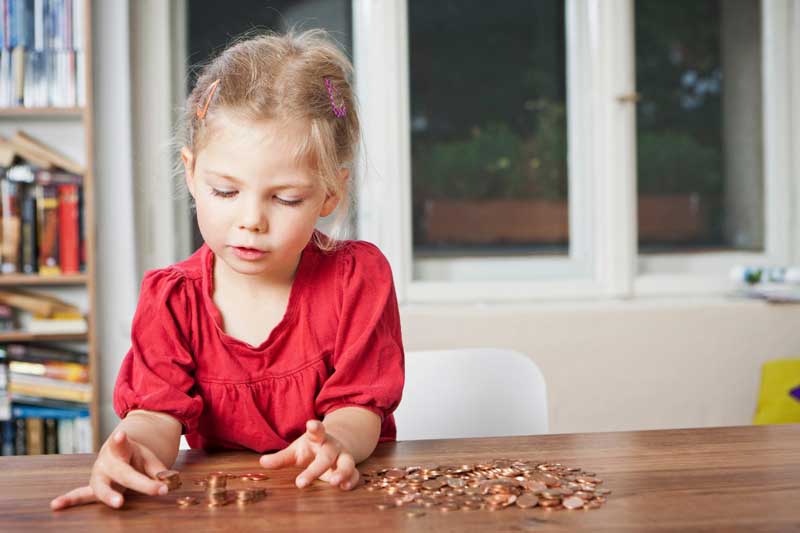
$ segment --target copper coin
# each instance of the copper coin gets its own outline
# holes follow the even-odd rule
[[[564,499],[563,504],[564,507],[571,510],[578,509],[582,508],[586,502],[582,498],[575,496]]]
[[[177,504],[182,507],[187,507],[198,504],[197,498],[190,496],[183,496],[176,499]]]
[[[517,498],[516,503],[517,506],[524,509],[536,507],[539,503],[538,497],[532,494],[525,494]]]
[[[173,470],[163,470],[165,471],[158,472],[155,477],[160,481],[164,482],[170,491],[181,487],[182,484],[180,476],[180,472]]]

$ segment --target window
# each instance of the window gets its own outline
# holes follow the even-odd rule
[[[366,175],[371,179],[359,197],[359,236],[378,243],[392,261],[400,297],[407,301],[469,301],[548,298],[625,297],[657,293],[706,294],[730,290],[727,272],[736,264],[785,264],[793,257],[791,223],[796,208],[791,179],[793,128],[790,39],[798,18],[791,3],[750,0],[699,0],[615,2],[573,0],[545,2],[426,2],[411,0],[383,3],[354,0],[354,49],[369,157]],[[566,215],[538,217],[547,211],[532,202],[563,203]],[[503,206],[500,214],[489,214],[492,204]]]

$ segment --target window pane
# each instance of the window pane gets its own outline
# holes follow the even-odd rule
[[[636,57],[637,87],[642,96],[637,113],[638,175],[638,223],[640,251],[644,253],[705,251],[727,249],[755,251],[763,249],[764,233],[762,130],[760,3],[755,0],[638,0],[635,5]]]
[[[566,254],[569,241],[567,201],[566,97],[564,0],[537,1],[507,0],[490,5],[483,1],[433,2],[426,0],[409,0],[410,82],[414,257],[495,256],[538,254]]]

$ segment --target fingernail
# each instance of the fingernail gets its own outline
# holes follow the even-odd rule
[[[168,487],[165,485],[161,485],[158,491],[159,494],[162,495],[166,495],[168,492]]]
[[[115,497],[112,497],[112,504],[115,506],[119,506],[121,503],[121,497],[117,496],[113,496]]]
[[[303,478],[297,480],[297,484],[299,488],[302,488],[306,486],[306,480]]]

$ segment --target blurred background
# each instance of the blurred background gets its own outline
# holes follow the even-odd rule
[[[736,267],[788,267],[800,264],[800,4],[795,0],[502,0],[490,3],[473,0],[241,0],[224,4],[208,0],[91,1],[96,242],[96,334],[101,435],[117,423],[110,401],[116,372],[129,346],[130,325],[143,272],[184,259],[201,243],[186,196],[176,190],[174,132],[179,109],[201,65],[245,30],[324,27],[352,59],[365,136],[357,171],[356,210],[351,222],[352,236],[377,243],[391,261],[400,302],[407,351],[496,347],[520,352],[537,364],[545,380],[549,431],[556,433],[750,424],[754,418],[765,361],[800,357],[800,308],[795,285],[777,275],[758,279]],[[746,277],[777,290],[769,302]]]

